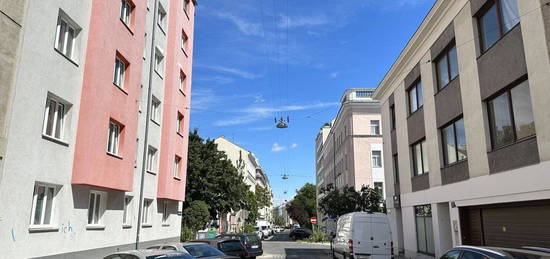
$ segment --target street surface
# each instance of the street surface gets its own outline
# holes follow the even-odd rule
[[[330,245],[326,244],[309,243],[292,241],[288,236],[288,231],[277,233],[272,237],[267,240],[263,240],[262,242],[264,254],[257,259],[272,258],[283,258],[292,259],[296,258],[305,259],[313,258],[318,259],[327,259],[332,258],[330,249]]]

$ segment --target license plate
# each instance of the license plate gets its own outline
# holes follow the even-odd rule
[[[260,247],[257,245],[253,245],[252,247],[253,249],[258,248]]]

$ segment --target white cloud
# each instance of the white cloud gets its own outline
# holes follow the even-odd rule
[[[292,143],[290,146],[291,149],[297,148],[298,146],[298,144],[296,143]]]
[[[232,22],[243,34],[248,35],[256,36],[260,36],[262,35],[261,24],[259,23],[255,23],[247,21],[242,18],[232,14],[224,12],[218,12],[214,14],[219,18]]]
[[[337,76],[341,73],[337,72],[332,72],[328,75],[332,78],[334,78],[339,77]]]
[[[240,69],[222,66],[214,65],[202,65],[198,64],[194,66],[197,67],[204,68],[220,72],[234,75],[246,79],[255,79],[261,76],[260,74],[256,74],[251,72]]]
[[[263,103],[267,100],[264,99],[262,94],[257,94],[259,95],[254,96],[254,103]]]
[[[325,25],[329,23],[329,19],[324,15],[311,16],[307,17],[302,16],[293,18],[285,15],[280,15],[280,19],[277,26],[280,28],[286,28],[307,27],[311,27],[316,26]]]
[[[274,142],[271,150],[273,152],[280,152],[285,150],[288,148],[285,146],[281,146],[276,142]]]
[[[192,79],[198,81],[212,82],[220,84],[226,84],[233,83],[235,80],[233,78],[222,76],[198,76],[195,78]]]

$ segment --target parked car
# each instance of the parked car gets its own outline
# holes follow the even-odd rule
[[[104,259],[162,259],[166,258],[175,259],[191,259],[195,258],[188,253],[175,251],[161,250],[151,250],[147,249],[145,250],[130,250],[126,251],[118,252],[105,256]]]
[[[512,248],[494,247],[487,247],[465,246],[458,246],[445,253],[440,259],[477,259],[481,258],[496,259],[543,259],[550,258],[550,249],[546,248],[530,247],[524,247],[521,249]]]
[[[264,239],[264,237],[263,233],[260,229],[260,227],[256,226],[255,228],[255,232],[258,238],[260,239]]]
[[[254,234],[225,234],[223,235],[219,235],[218,238],[239,239],[244,246],[248,254],[248,258],[256,258],[256,256],[261,256],[263,253],[262,241]]]
[[[280,226],[275,226],[274,229],[275,232],[278,233],[285,231],[284,230],[284,228]]]
[[[211,239],[204,239],[194,240],[191,242],[205,243],[221,251],[227,255],[235,256],[239,257],[243,259],[248,257],[249,255],[244,246],[239,239],[217,238],[213,238]]]
[[[192,256],[191,258],[217,259],[222,259],[237,258],[239,257],[227,256],[221,251],[207,244],[187,242],[183,243],[172,243],[155,245],[148,248],[148,249],[168,251],[174,251],[183,252]]]
[[[382,259],[388,259],[392,258],[392,246],[393,246],[389,221],[386,214],[380,213],[354,212],[343,215],[338,219],[336,233],[333,239],[333,258],[359,258]]]
[[[312,231],[308,229],[304,228],[296,228],[292,230],[291,230],[289,234],[289,238],[293,240],[304,239],[309,237],[312,235]]]

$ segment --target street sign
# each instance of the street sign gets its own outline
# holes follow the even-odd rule
[[[311,216],[310,221],[312,224],[316,224],[317,222],[317,217],[312,217]]]

